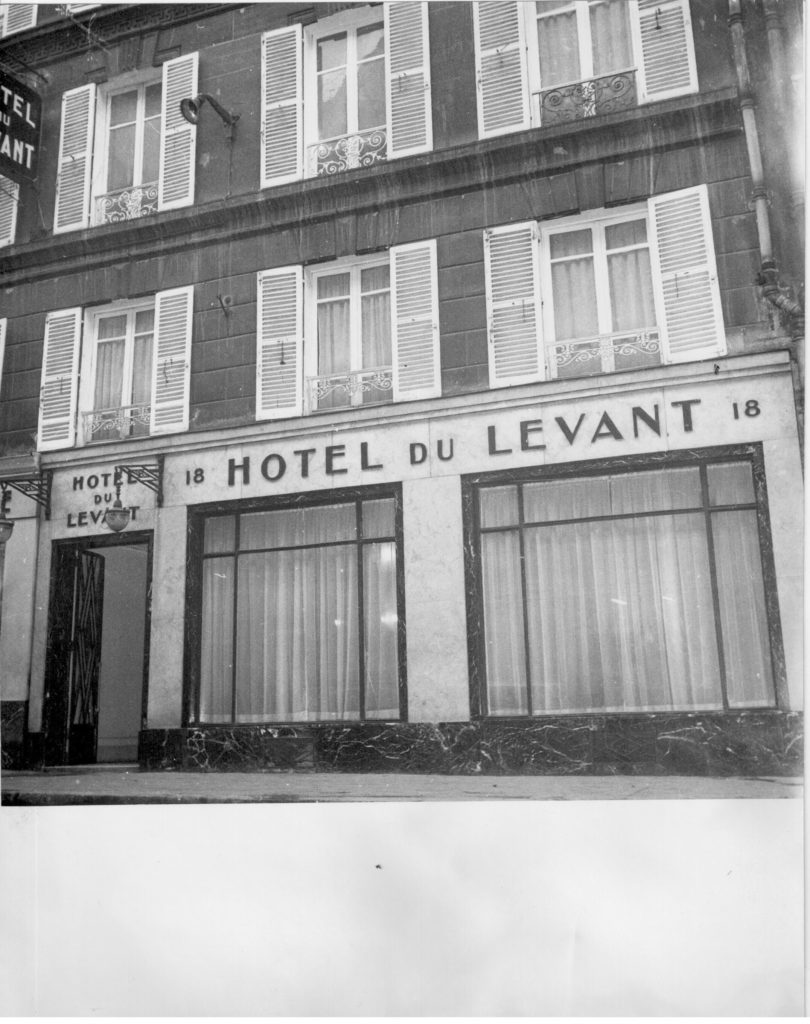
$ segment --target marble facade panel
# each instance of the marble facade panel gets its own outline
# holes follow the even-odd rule
[[[160,509],[154,543],[152,577],[152,596],[147,719],[150,727],[180,726],[183,667],[185,611],[187,522],[187,511],[185,507]]]
[[[16,519],[12,536],[5,546],[3,579],[0,583],[3,605],[0,626],[0,697],[4,701],[25,701],[28,696],[29,675],[34,611],[34,596],[36,576],[37,544],[39,529],[37,518]]]

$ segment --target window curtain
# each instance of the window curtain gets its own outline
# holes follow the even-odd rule
[[[120,408],[122,401],[126,324],[127,318],[124,316],[104,317],[98,321],[97,330],[96,371],[94,398],[94,410]]]
[[[538,19],[537,26],[541,87],[545,90],[565,83],[581,81],[582,77],[580,66],[576,13],[572,10],[550,13],[549,9],[554,6],[543,0],[537,6]]]
[[[617,71],[629,69],[633,65],[628,14],[628,5],[626,0],[603,0],[590,5],[591,40],[594,78]]]
[[[362,364],[364,368],[390,367],[392,362],[391,343],[391,332],[389,280],[390,272],[388,264],[382,266],[363,269],[361,277]]]
[[[656,323],[649,252],[646,248],[608,255],[608,270],[613,331],[617,333],[634,331],[655,327]]]

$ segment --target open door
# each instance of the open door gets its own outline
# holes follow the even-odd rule
[[[148,539],[131,537],[119,541],[118,537],[55,543],[53,565],[43,715],[45,765],[92,764],[100,760],[135,760],[145,692],[148,579],[150,572],[150,544]]]

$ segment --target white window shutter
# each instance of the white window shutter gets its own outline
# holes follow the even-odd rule
[[[473,4],[479,136],[487,137],[521,130],[530,127],[530,115],[524,22],[521,2],[494,0],[482,0]]]
[[[392,247],[390,251],[393,378],[393,395],[395,402],[436,397],[441,394],[440,344],[436,244],[435,239]]]
[[[258,276],[256,418],[260,420],[288,418],[302,415],[303,377],[303,274],[301,266],[295,265],[260,272]]]
[[[302,63],[303,57],[302,26],[297,24],[265,33],[262,37],[261,114],[261,151],[262,155],[261,188],[300,179],[303,168],[303,81]]]
[[[186,121],[180,110],[180,101],[185,98],[194,98],[198,92],[198,54],[194,52],[165,62],[163,66],[163,100],[158,205],[159,210],[168,210],[188,206],[194,203],[196,151],[196,126]]]
[[[46,320],[42,368],[37,449],[42,451],[71,447],[74,443],[75,435],[78,387],[78,376],[82,315],[80,307],[48,313]]]
[[[651,253],[656,273],[654,279],[659,315],[663,320],[662,348],[666,362],[679,362],[712,357],[725,353],[726,345],[706,185],[701,185],[650,199]]]
[[[89,84],[69,91],[63,94],[61,132],[54,227],[54,234],[87,227],[89,220],[90,194],[93,150],[93,131],[95,118],[96,84]]]
[[[536,222],[525,222],[484,231],[485,268],[490,386],[515,384],[542,379],[545,375],[545,362],[541,338],[540,317],[539,252],[538,232]]]
[[[33,27],[36,23],[37,15],[37,4],[6,4],[5,21],[3,35],[7,35]]]
[[[638,4],[633,3],[628,5],[633,25],[634,46],[638,53],[639,101],[645,103],[696,92],[698,87],[691,18],[688,0],[639,0]]]
[[[14,243],[19,199],[19,185],[7,178],[0,176],[0,247]]]
[[[397,3],[385,3],[385,28],[387,68],[386,93],[388,129],[387,156],[393,158],[432,150],[432,115],[428,26],[428,4],[424,2]]]
[[[169,433],[188,430],[189,420],[189,399],[193,304],[193,285],[156,293],[155,329],[150,430],[152,434]]]

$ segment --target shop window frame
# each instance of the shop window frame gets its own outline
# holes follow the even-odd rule
[[[718,446],[700,449],[649,454],[471,474],[462,477],[462,498],[465,574],[467,596],[467,624],[471,719],[492,722],[526,721],[540,722],[558,719],[637,718],[654,716],[771,714],[786,711],[790,708],[769,511],[764,456],[761,442],[751,444]],[[644,709],[548,711],[510,715],[488,714],[480,519],[478,496],[481,485],[521,484],[647,470],[701,467],[729,461],[747,461],[751,468],[757,521],[766,621],[772,671],[774,702],[770,707],[728,707],[724,680],[722,684],[723,708],[712,710],[677,709],[652,711]],[[712,589],[716,586],[715,566],[711,561]],[[715,600],[715,632],[719,630]]]
[[[403,724],[408,721],[405,584],[403,506],[401,485],[380,484],[359,488],[289,494],[223,502],[210,502],[188,507],[187,583],[182,706],[182,727],[200,729],[251,729],[268,727],[298,731],[316,729]],[[264,512],[330,506],[386,499],[394,499],[395,582],[398,619],[397,636],[399,717],[395,719],[367,717],[363,706],[359,717],[342,719],[268,720],[261,722],[200,722],[200,697],[202,662],[203,577],[205,521],[210,518]],[[359,548],[365,541],[359,536],[349,542]],[[360,657],[362,678],[364,657]],[[236,624],[234,619],[234,641]]]

